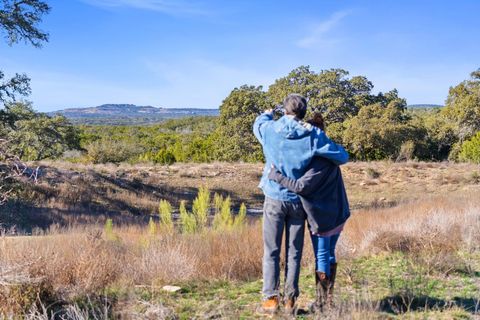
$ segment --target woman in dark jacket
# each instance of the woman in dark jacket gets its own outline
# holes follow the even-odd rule
[[[288,178],[273,166],[268,178],[299,195],[307,216],[316,262],[315,270],[317,299],[312,306],[315,310],[321,311],[327,304],[332,304],[333,292],[337,268],[335,253],[335,247],[341,232],[350,214],[348,201],[340,168],[327,159],[320,157],[315,157],[304,175],[297,180]],[[321,114],[316,114],[308,123],[324,130],[324,123]]]

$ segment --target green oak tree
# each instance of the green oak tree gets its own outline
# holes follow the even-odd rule
[[[223,102],[220,108],[220,115],[218,120],[217,127],[211,138],[214,141],[213,148],[216,160],[231,161],[256,161],[261,160],[263,156],[261,147],[254,136],[252,130],[252,126],[255,119],[261,112],[272,107],[272,105],[267,98],[266,94],[261,87],[250,86],[244,85],[239,88],[235,88]]]
[[[474,136],[480,129],[480,69],[471,73],[471,78],[462,82],[456,86],[450,88],[448,97],[446,101],[446,106],[443,110],[443,114],[455,125],[456,134],[460,142],[462,142]]]
[[[268,96],[277,104],[281,103],[286,96],[291,93],[299,93],[306,97],[310,107],[307,115],[314,111],[319,111],[323,113],[325,120],[327,124],[340,123],[356,115],[362,107],[376,102],[377,97],[371,94],[373,84],[366,78],[362,76],[356,76],[348,79],[349,73],[342,69],[337,69],[323,70],[318,73],[311,70],[309,66],[301,66],[291,71],[287,76],[276,80],[274,84],[269,87]]]

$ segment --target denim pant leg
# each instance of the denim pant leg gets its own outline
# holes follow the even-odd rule
[[[332,264],[336,263],[336,258],[335,251],[336,245],[340,236],[340,233],[330,237],[330,264]]]
[[[286,255],[285,278],[285,296],[287,299],[299,297],[299,279],[305,232],[305,223],[306,215],[302,206],[301,203],[289,203],[288,205],[289,209],[286,218],[286,228],[285,251]]]
[[[316,271],[323,272],[328,276],[330,276],[330,241],[330,237],[323,237],[315,235],[311,235],[311,238],[315,257],[316,265]]]
[[[263,296],[266,298],[279,295],[280,277],[280,255],[283,232],[285,224],[286,208],[283,202],[271,199],[266,197],[264,202],[263,223],[263,239],[264,245],[263,268]]]

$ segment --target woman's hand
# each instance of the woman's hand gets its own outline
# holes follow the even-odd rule
[[[278,175],[282,175],[282,174],[272,163],[271,168],[268,177],[271,180],[277,181],[278,177]]]

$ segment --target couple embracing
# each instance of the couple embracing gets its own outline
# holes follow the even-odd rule
[[[278,311],[282,301],[286,314],[295,314],[297,309],[296,301],[299,295],[299,275],[305,235],[305,219],[308,223],[308,233],[311,237],[315,258],[316,300],[311,306],[312,311],[321,311],[331,304],[337,266],[335,258],[335,246],[345,223],[350,215],[348,202],[339,166],[348,162],[348,154],[343,147],[332,142],[325,134],[322,115],[317,113],[308,122],[304,121],[307,111],[307,101],[302,95],[292,94],[285,98],[283,105],[285,115],[275,121],[272,110],[267,110],[256,119],[253,128],[254,134],[262,145],[266,163],[260,184],[265,196],[263,215],[263,236],[264,246],[263,269],[263,300],[259,312],[263,314],[272,314]],[[280,254],[285,229],[285,266],[284,299],[280,300]]]

